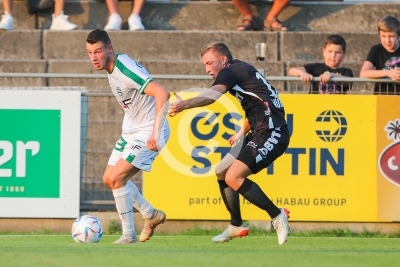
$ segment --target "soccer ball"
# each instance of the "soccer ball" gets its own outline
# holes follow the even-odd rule
[[[102,237],[103,233],[103,227],[100,221],[96,217],[89,215],[85,215],[76,219],[72,226],[71,233],[72,237],[76,243],[95,243],[99,242]]]

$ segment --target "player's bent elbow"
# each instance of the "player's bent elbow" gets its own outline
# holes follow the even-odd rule
[[[166,100],[169,100],[171,96],[169,92],[167,90],[165,93],[166,96]]]

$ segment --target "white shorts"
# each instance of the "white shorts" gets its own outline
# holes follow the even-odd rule
[[[131,163],[135,167],[144,171],[150,171],[154,160],[159,153],[159,152],[148,149],[147,142],[151,135],[152,131],[141,131],[131,134],[123,134],[117,142],[113,150],[108,162],[109,165],[115,166],[119,159],[123,159]],[[161,133],[159,140],[160,149],[165,146],[170,134],[169,127],[164,127],[165,130]]]

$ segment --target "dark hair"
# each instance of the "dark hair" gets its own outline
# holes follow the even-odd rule
[[[100,42],[102,42],[105,46],[109,46],[111,43],[111,41],[107,32],[101,29],[96,29],[89,33],[86,42],[90,44],[94,44]]]
[[[324,48],[325,48],[330,44],[340,45],[342,48],[343,52],[347,51],[346,50],[346,43],[345,39],[342,36],[335,34],[331,35],[330,35],[326,38]]]
[[[226,56],[228,60],[231,60],[233,58],[231,53],[229,49],[224,43],[220,42],[212,42],[202,47],[201,52],[201,56],[202,58],[204,54],[210,50],[213,50],[223,56]]]
[[[393,32],[397,34],[397,38],[398,37],[400,36],[400,21],[396,17],[389,15],[385,17],[378,22],[378,34],[379,32],[379,31],[388,32]]]

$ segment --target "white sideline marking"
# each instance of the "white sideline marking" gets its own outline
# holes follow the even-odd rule
[[[290,239],[312,238],[336,239],[369,239],[367,240],[376,239],[387,239],[384,237],[333,237],[287,237]],[[0,238],[11,237],[59,237],[63,237],[67,236],[69,237],[72,235],[61,235],[63,234],[57,235],[42,235],[38,234],[30,235],[29,234],[23,235],[1,235],[0,233]],[[153,236],[152,239],[155,238],[166,238],[185,237],[204,237],[203,235],[199,236],[187,235],[164,235],[160,236]],[[261,236],[257,235],[259,236],[247,236],[249,237],[253,237],[272,238],[276,238],[276,236]],[[118,237],[121,235],[103,235],[103,237],[106,236],[114,237]],[[400,238],[387,238],[390,239],[400,239]]]

